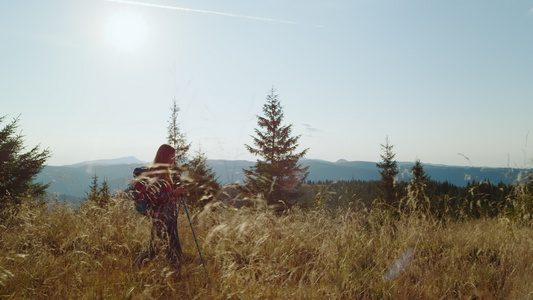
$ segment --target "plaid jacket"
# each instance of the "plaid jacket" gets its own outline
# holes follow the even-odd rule
[[[150,183],[150,185],[147,190],[148,196],[150,199],[152,204],[152,208],[150,212],[151,217],[162,221],[166,221],[177,217],[176,205],[176,198],[174,197],[172,187],[170,183],[164,179],[158,178],[154,178],[154,181]]]

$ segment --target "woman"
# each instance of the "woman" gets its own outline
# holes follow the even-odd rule
[[[150,167],[147,176],[150,178],[147,192],[152,203],[150,214],[152,221],[151,239],[148,249],[143,250],[134,262],[134,266],[141,266],[144,259],[148,258],[152,259],[157,254],[161,248],[166,248],[167,256],[171,263],[179,268],[181,267],[181,261],[182,251],[178,236],[177,221],[176,200],[181,196],[186,194],[185,190],[180,186],[174,187],[170,170],[170,166],[174,165],[175,157],[175,149],[169,145],[164,144],[159,147],[152,165]]]

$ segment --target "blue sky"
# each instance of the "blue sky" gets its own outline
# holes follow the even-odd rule
[[[275,88],[284,107],[285,124],[293,124],[293,134],[301,136],[300,149],[309,148],[307,158],[328,160],[380,161],[381,145],[388,135],[398,161],[413,161],[418,158],[424,163],[506,167],[532,167],[533,144],[529,135],[533,130],[533,1],[451,0],[419,1],[321,0],[312,1],[174,0],[107,1],[101,0],[0,1],[0,97],[2,113],[10,119],[20,115],[20,125],[28,146],[40,144],[53,152],[49,165],[62,165],[97,159],[131,156],[150,162],[159,144],[164,144],[172,99],[176,98],[180,107],[180,127],[192,144],[191,153],[200,149],[213,159],[255,159],[243,146],[251,143],[253,131],[269,90]],[[130,36],[133,46],[127,46],[120,36]],[[115,29],[112,24],[125,22],[125,29]],[[130,23],[124,21],[123,15],[133,16]]]

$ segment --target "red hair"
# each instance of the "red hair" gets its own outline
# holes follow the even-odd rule
[[[170,174],[170,170],[169,168],[171,164],[172,160],[175,156],[175,149],[171,146],[167,144],[164,144],[159,147],[151,167],[161,169],[163,172],[158,177],[166,179],[172,185],[172,180]]]

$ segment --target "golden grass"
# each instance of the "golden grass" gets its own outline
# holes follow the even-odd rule
[[[472,220],[444,225],[430,218],[406,217],[393,221],[382,211],[371,212],[347,210],[331,213],[319,208],[308,211],[296,209],[280,217],[263,207],[237,210],[215,203],[193,217],[194,227],[206,263],[208,276],[204,273],[185,213],[180,215],[179,227],[185,260],[181,273],[171,269],[163,255],[137,269],[132,268],[132,262],[149,240],[151,222],[135,212],[127,200],[117,197],[107,211],[86,205],[77,211],[61,205],[40,209],[22,208],[21,213],[9,224],[0,227],[0,298],[139,299],[352,299],[525,299],[533,296],[533,229],[516,225],[502,218]]]

